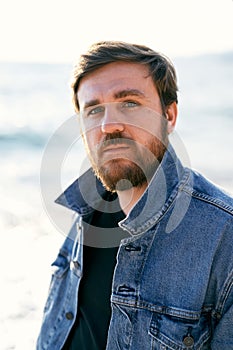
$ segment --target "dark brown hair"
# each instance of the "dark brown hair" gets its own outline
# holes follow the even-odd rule
[[[74,68],[73,81],[71,86],[73,91],[73,102],[76,110],[79,111],[79,104],[77,98],[77,93],[80,81],[85,76],[99,68],[107,64],[119,61],[134,62],[146,65],[149,67],[149,73],[153,80],[159,94],[163,111],[173,102],[177,102],[177,90],[178,92],[176,73],[173,65],[167,57],[143,45],[133,44],[117,41],[101,41],[103,42],[98,42],[92,45],[86,53],[81,55],[78,63]]]

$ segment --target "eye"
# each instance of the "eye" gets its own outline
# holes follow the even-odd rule
[[[134,101],[125,101],[122,103],[122,107],[125,108],[133,108],[139,106],[139,103]]]
[[[85,109],[87,110],[84,113],[84,114],[86,117],[96,115],[101,113],[104,112],[104,106],[98,105],[96,106]]]

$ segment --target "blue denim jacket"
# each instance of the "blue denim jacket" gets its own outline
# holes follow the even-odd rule
[[[197,349],[228,350],[233,349],[233,199],[196,172],[183,167],[172,148],[165,155],[146,191],[125,219],[118,224],[130,233],[130,237],[122,240],[118,252],[112,287],[111,303],[112,311],[106,350],[128,349],[137,350],[171,350]],[[105,191],[100,182],[96,181],[92,172],[88,171],[74,183],[56,201],[77,212],[76,220],[53,265],[54,271],[44,312],[43,322],[37,343],[37,350],[58,350],[62,348],[75,320],[77,311],[79,283],[82,276],[82,263],[83,217],[88,221],[101,198],[101,194]],[[94,183],[93,190],[89,187]]]

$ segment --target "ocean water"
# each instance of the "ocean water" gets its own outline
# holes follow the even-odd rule
[[[15,349],[26,350],[34,349],[50,278],[50,264],[55,257],[57,250],[64,238],[64,233],[71,221],[70,214],[62,209],[54,209],[53,201],[59,193],[88,166],[81,140],[77,121],[73,110],[69,85],[73,67],[68,64],[44,64],[0,63],[0,152],[1,158],[0,215],[1,283],[0,314],[1,350]],[[233,193],[233,156],[232,151],[233,109],[232,92],[233,70],[233,52],[185,58],[173,58],[178,74],[179,96],[179,114],[176,131],[172,137],[187,165],[199,171],[227,191]]]

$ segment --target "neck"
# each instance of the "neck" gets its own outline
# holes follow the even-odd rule
[[[147,187],[147,182],[145,185],[138,187],[133,187],[127,190],[121,191],[117,191],[118,196],[120,205],[123,212],[127,215],[142,195]]]

